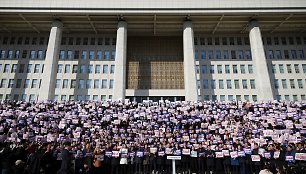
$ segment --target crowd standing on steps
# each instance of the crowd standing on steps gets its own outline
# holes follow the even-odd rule
[[[68,101],[64,102],[50,101],[38,102],[0,101],[0,170],[2,174],[74,174],[90,174],[103,173],[107,174],[158,173],[171,173],[171,160],[167,160],[167,156],[181,156],[181,160],[176,162],[177,171],[181,173],[193,172],[199,174],[210,173],[219,174],[223,173],[228,174],[301,173],[306,173],[306,103],[302,102],[277,101],[263,102],[230,102],[208,101],[189,102],[183,101],[173,102],[167,101],[138,103],[134,102],[89,101],[85,102]]]

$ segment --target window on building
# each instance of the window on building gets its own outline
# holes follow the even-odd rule
[[[39,73],[40,71],[40,64],[35,64],[34,67],[34,73]]]
[[[239,80],[235,79],[234,81],[235,89],[240,89]]]
[[[65,66],[65,73],[70,73],[70,66],[71,65],[67,64]]]
[[[279,83],[278,79],[274,79],[274,87],[275,89],[279,89]]]
[[[78,73],[78,65],[73,65],[72,72],[73,73]],[[84,67],[83,66],[83,68],[84,68]]]
[[[112,45],[116,45],[116,38],[112,38]]]
[[[287,73],[292,73],[291,64],[288,64],[286,65],[287,69]]]
[[[216,89],[216,81],[215,80],[211,80],[211,89]]]
[[[299,89],[303,89],[303,84],[302,79],[297,79]]]
[[[61,95],[61,101],[66,101],[67,97],[66,99],[66,95]]]
[[[110,60],[110,52],[106,50],[104,53],[104,59],[106,60]]]
[[[89,74],[93,73],[93,65],[91,64],[89,65],[88,66],[87,73]]]
[[[196,61],[199,60],[198,51],[199,50],[195,50],[194,55],[194,57]]]
[[[273,50],[268,50],[268,58],[270,59],[274,59],[274,55]]]
[[[224,50],[223,53],[223,58],[225,59],[229,59],[229,54],[228,50]]]
[[[215,37],[215,45],[220,45],[220,38],[219,37]]]
[[[36,51],[35,50],[31,50],[30,53],[30,57],[28,58],[32,59],[35,59]]]
[[[220,101],[225,101],[225,95],[220,95]]]
[[[306,73],[306,64],[302,64],[303,73]]]
[[[14,58],[13,57],[13,51],[12,50],[8,50],[7,58],[10,59]]]
[[[287,42],[286,37],[281,37],[282,46],[283,45],[287,45]]]
[[[207,45],[213,45],[212,37],[208,37],[207,40]]]
[[[86,85],[86,89],[91,89],[92,84],[92,80],[91,79],[87,79]]]
[[[110,38],[105,38],[105,45],[110,45]]]
[[[210,65],[210,74],[214,74],[214,65]]]
[[[216,56],[215,54],[216,59],[221,59],[221,51],[220,50],[216,50]]]
[[[62,64],[58,64],[57,69],[57,73],[62,73],[63,65]]]
[[[96,65],[95,68],[95,74],[100,74],[101,70],[101,65]]]
[[[233,95],[228,95],[228,99],[229,101],[233,101],[234,100]]]
[[[279,71],[280,73],[284,73],[284,65],[283,64],[279,64]]]
[[[110,72],[112,74],[114,74],[115,69],[115,65],[111,65]]]
[[[223,80],[219,80],[219,89],[224,89],[224,81]]]
[[[282,79],[282,87],[283,89],[287,89],[287,84],[286,79]]]
[[[55,84],[55,88],[57,88],[55,89],[60,88],[61,80],[60,79],[56,79]]]
[[[67,59],[73,59],[73,52],[70,50],[68,50],[67,53]]]
[[[253,79],[251,79],[250,82],[251,89],[255,89],[256,88],[255,84],[255,80]]]
[[[237,45],[242,45],[242,41],[241,37],[237,37]]]
[[[106,79],[102,79],[101,89],[102,87],[102,89],[106,89],[107,87],[107,80]]]
[[[83,50],[82,53],[81,58],[85,60],[86,58],[87,60],[87,51]]]
[[[99,79],[95,79],[94,82],[94,89],[98,89],[99,87]]]
[[[232,59],[236,59],[237,58],[236,55],[236,51],[235,50],[231,50],[231,57]]]
[[[227,41],[227,37],[222,37],[222,45],[228,45]]]
[[[238,58],[240,59],[244,59],[244,55],[242,50],[238,50]]]
[[[10,71],[10,64],[5,64],[4,68],[3,73],[9,73]]]
[[[305,58],[304,53],[304,51],[302,50],[298,50],[299,57],[300,59],[304,59]]]
[[[248,88],[247,85],[247,80],[245,79],[243,79],[242,82],[243,89],[247,89]]]
[[[288,50],[284,50],[284,55],[285,59],[289,59],[290,58],[289,55],[289,51]]]
[[[32,64],[28,64],[27,68],[27,72],[25,73],[31,73],[32,71]]]
[[[196,37],[194,37],[194,45],[198,45],[198,38]]]
[[[237,65],[233,65],[233,73],[236,74],[238,73],[238,70]]]
[[[276,50],[275,55],[276,59],[282,59],[281,51],[280,50]]]
[[[245,101],[249,101],[249,95],[244,95],[244,99]]]
[[[295,73],[300,73],[299,66],[299,64],[294,64]]]
[[[89,51],[89,59],[94,59],[95,57],[95,52],[93,51]]]
[[[253,74],[253,65],[248,65],[249,74]]]
[[[32,79],[32,83],[31,88],[37,88],[37,86],[38,80],[36,79]]]
[[[200,45],[205,45],[205,38],[200,38]]]
[[[222,74],[222,65],[217,65],[217,68],[218,74]]]
[[[301,100],[304,101],[306,100],[306,95],[301,95]]]
[[[28,37],[26,37],[24,43],[24,45],[29,45],[30,41],[30,38]]]
[[[73,79],[72,81],[71,79],[70,88],[76,88],[76,80]]]
[[[22,80],[23,79],[17,79],[16,86],[16,88],[21,88]]]
[[[278,37],[274,37],[274,45],[279,45],[279,41]]]
[[[252,95],[252,100],[256,102],[257,100],[257,95]]]
[[[200,70],[199,65],[196,65],[196,69],[195,67],[196,71],[196,73],[199,74],[200,72]]]
[[[241,74],[245,74],[246,73],[245,69],[245,65],[240,65],[240,70]]]
[[[85,86],[84,81],[85,80],[81,79],[79,81],[78,88],[80,89],[84,89]]]
[[[98,38],[98,45],[103,45],[103,38]]]
[[[80,69],[80,73],[85,74],[86,72],[86,66],[83,64],[81,64]]]
[[[103,74],[107,74],[108,72],[108,65],[103,65]]]
[[[14,88],[14,79],[9,79],[8,89],[9,88]]]
[[[289,80],[291,89],[295,89],[295,86],[294,79],[291,79]]]
[[[40,37],[39,41],[39,45],[44,45],[45,38],[44,37]],[[65,44],[66,44],[66,43],[65,42]]]
[[[207,74],[208,70],[207,69],[207,65],[202,65],[202,74]],[[305,65],[305,71],[306,69],[306,63]]]
[[[68,88],[68,79],[64,79],[63,81],[62,88]]]
[[[88,45],[88,38],[86,37],[84,38],[83,39],[83,45]]]
[[[206,59],[206,54],[205,50],[201,50],[201,59]]]
[[[225,72],[226,74],[230,74],[230,66],[229,65],[225,65]]]
[[[272,64],[272,70],[271,68],[272,73],[276,73],[276,65],[274,64]]]
[[[232,84],[230,79],[227,79],[226,81],[227,85],[227,89],[232,89]]]
[[[6,88],[6,86],[7,80],[5,79],[1,79],[0,89],[1,88]]]
[[[209,50],[208,53],[208,59],[214,59],[213,52],[213,50]]]
[[[230,37],[229,40],[230,45],[235,45],[234,37]]]
[[[200,89],[201,87],[201,85],[200,80],[198,80],[196,81],[197,89]]]
[[[110,79],[109,84],[109,89],[113,89],[114,80],[112,79]]]
[[[291,55],[293,59],[297,59],[297,51],[295,50],[291,50]]]
[[[102,58],[103,54],[102,51],[97,51],[97,58],[98,60],[102,60],[103,56]]]
[[[267,41],[267,45],[272,45],[272,41],[271,37],[267,37],[266,39]]]
[[[203,81],[203,89],[208,89],[209,88],[208,81],[209,80],[205,79]]]

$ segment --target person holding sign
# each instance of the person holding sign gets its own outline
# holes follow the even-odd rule
[[[252,152],[252,162],[253,170],[255,173],[259,173],[260,172],[261,164],[261,158],[258,151],[258,144],[256,143],[254,143],[254,148]]]
[[[142,172],[143,160],[144,152],[144,148],[140,147],[139,147],[136,152],[135,161],[136,167],[135,165],[135,170],[137,173],[141,173]]]
[[[207,148],[206,153],[205,151],[206,157],[207,173],[214,172],[214,168],[215,164],[214,157],[215,157],[214,155],[214,151],[212,150],[210,145],[208,145]]]
[[[120,158],[120,171],[127,171],[128,157],[128,150],[126,144],[123,144],[121,149],[119,150]]]
[[[157,161],[156,163],[157,155],[157,148],[154,146],[150,148],[150,163],[149,161],[150,165],[150,171],[155,172],[157,169]]]
[[[119,150],[117,146],[118,145],[115,145],[112,152],[111,167],[111,173],[115,174],[119,174],[119,170],[120,158],[119,159],[120,155]]]
[[[162,145],[159,145],[158,149],[157,162],[157,169],[158,173],[162,173],[162,172],[164,169],[165,153],[164,148],[162,148]]]

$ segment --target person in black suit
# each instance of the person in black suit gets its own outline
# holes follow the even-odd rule
[[[65,148],[62,150],[61,154],[62,158],[61,167],[59,171],[58,170],[57,174],[72,174],[71,165],[71,161],[72,157],[69,151],[71,150],[71,144],[72,143],[68,142],[64,144]]]

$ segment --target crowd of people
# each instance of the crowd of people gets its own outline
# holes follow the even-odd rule
[[[217,173],[233,174],[292,173],[306,173],[305,167],[306,161],[306,103],[302,102],[277,101],[265,102],[228,102],[208,101],[188,102],[184,101],[176,102],[167,101],[138,103],[134,102],[113,102],[109,101],[87,102],[68,101],[64,102],[49,101],[41,102],[28,102],[0,101],[0,171],[4,174],[41,174],[87,174],[104,173],[108,174],[141,173],[171,173],[171,160],[167,160],[167,156],[180,156],[181,160],[176,161],[177,172],[202,174]]]

